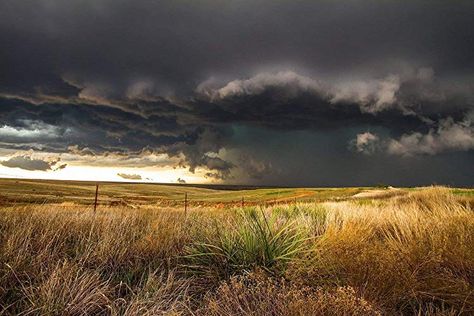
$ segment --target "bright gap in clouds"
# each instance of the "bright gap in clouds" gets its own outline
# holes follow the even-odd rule
[[[188,183],[209,183],[209,179],[204,176],[204,172],[197,170],[194,174],[183,168],[151,168],[95,167],[88,166],[68,165],[65,169],[54,171],[30,171],[17,168],[9,168],[0,165],[0,177],[7,178],[49,179],[56,180],[71,180],[94,181],[104,181],[131,182],[135,181],[142,182],[169,183],[178,183],[178,179],[184,180]],[[141,176],[141,179],[131,179],[136,175]],[[119,173],[123,176],[133,176],[125,178],[118,175]]]

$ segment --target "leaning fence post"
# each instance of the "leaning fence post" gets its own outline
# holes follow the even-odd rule
[[[242,197],[241,200],[241,207],[244,208],[244,197]]]
[[[98,199],[98,193],[99,185],[97,182],[96,187],[95,194],[94,209],[94,213],[96,212]]]

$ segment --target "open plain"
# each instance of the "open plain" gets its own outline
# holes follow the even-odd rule
[[[468,315],[474,313],[474,233],[473,190],[441,187],[410,188],[253,188],[117,183],[100,183],[97,210],[93,211],[96,183],[28,180],[1,180],[0,241],[0,315],[401,315]]]

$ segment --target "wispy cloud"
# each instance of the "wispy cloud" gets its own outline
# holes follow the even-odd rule
[[[121,173],[117,173],[118,176],[124,179],[131,180],[142,180],[142,176],[138,174],[131,174]]]

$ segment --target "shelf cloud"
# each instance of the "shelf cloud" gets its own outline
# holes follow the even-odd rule
[[[321,185],[390,183],[402,185],[436,183],[471,185],[474,175],[458,171],[470,169],[474,159],[472,114],[474,110],[474,42],[474,23],[470,14],[474,8],[472,2],[413,1],[409,3],[364,1],[350,2],[304,1],[291,2],[259,1],[219,2],[206,0],[192,3],[112,0],[78,1],[39,0],[35,1],[17,0],[0,3],[0,40],[9,45],[0,59],[0,149],[18,154],[1,162],[4,167],[23,166],[25,170],[55,170],[59,166],[24,155],[31,150],[58,156],[67,163],[117,167],[185,167],[192,173],[201,170],[208,179],[215,182],[288,185]]]

